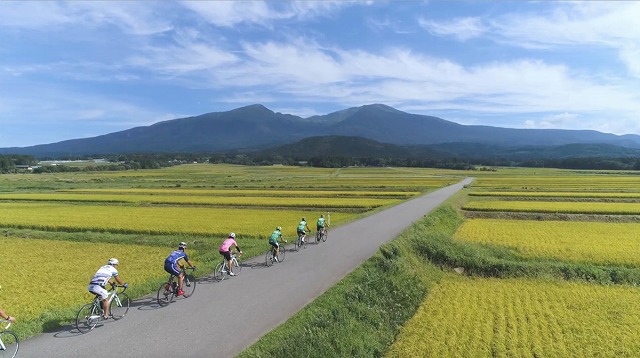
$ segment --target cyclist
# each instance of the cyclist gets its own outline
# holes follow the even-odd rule
[[[5,313],[5,311],[0,308],[0,318],[7,320],[13,323],[14,321],[15,323],[15,317],[9,316],[9,315]],[[1,286],[0,285],[0,290],[2,290]]]
[[[231,246],[235,246],[236,250],[240,256],[243,252],[240,250],[238,245],[235,239],[237,235],[233,232],[229,234],[227,239],[225,239],[219,249],[219,252],[224,258],[227,262],[227,266],[229,270],[229,276],[235,276],[235,273],[233,273],[232,268],[231,256],[232,254],[231,250]]]
[[[183,258],[189,266],[195,270],[195,266],[192,264],[184,250],[186,249],[187,245],[185,242],[181,242],[178,247],[178,249],[169,254],[164,263],[164,270],[170,274],[178,277],[178,289],[177,296],[180,296],[184,294],[183,287],[184,272],[181,269],[184,267],[178,262]]]
[[[277,226],[276,229],[271,235],[269,239],[269,243],[273,248],[275,252],[274,257],[275,262],[279,262],[277,258],[277,257],[279,253],[279,240],[282,239],[281,228],[280,226]],[[286,243],[287,241],[285,240],[281,240]]]
[[[307,232],[311,232],[310,228],[309,228],[305,217],[302,217],[302,219],[298,225],[297,228],[297,233],[300,238],[301,236],[301,240],[304,244],[304,239],[306,234],[305,229],[305,227]]]
[[[317,232],[322,232],[325,236],[326,234],[326,228],[329,226],[325,219],[323,214],[321,214],[317,221]]]
[[[88,287],[88,291],[99,296],[102,302],[103,314],[103,319],[108,319],[112,317],[109,314],[109,307],[110,303],[108,299],[108,291],[104,288],[108,283],[114,285],[110,280],[113,278],[118,284],[128,288],[128,284],[123,282],[119,276],[116,267],[119,263],[118,259],[114,258],[110,258],[107,264],[99,268],[91,280]]]

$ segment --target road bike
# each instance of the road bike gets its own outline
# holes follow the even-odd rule
[[[178,296],[178,276],[171,274],[168,279],[168,281],[162,284],[157,291],[157,300],[160,306],[166,305],[173,301],[174,298]],[[196,287],[196,282],[194,274],[195,267],[181,267],[181,273],[184,273],[183,280],[183,296],[187,298],[193,295]],[[187,270],[191,270],[191,272],[187,274]]]
[[[81,307],[76,316],[76,326],[79,332],[83,334],[92,330],[95,328],[99,321],[103,320],[103,314],[102,301],[99,295],[95,294],[95,296],[92,302],[88,303]],[[128,286],[122,286],[111,284],[111,288],[108,292],[108,299],[110,303],[109,308],[109,314],[114,320],[118,320],[124,317],[128,311],[130,306],[130,300],[128,296],[125,292]],[[120,286],[124,289],[119,292],[116,291]]]
[[[315,237],[316,243],[325,242],[326,242],[328,234],[328,231],[325,227],[324,230],[318,230],[316,233]]]
[[[279,251],[277,257],[277,261],[273,258],[275,258],[275,248],[271,246],[270,247],[267,251],[265,257],[265,263],[267,267],[271,266],[275,262],[283,262],[285,257],[286,250],[284,246],[280,244],[279,249]],[[284,241],[285,244],[288,241]]]
[[[306,232],[302,234],[299,233],[298,235],[298,239],[296,240],[295,247],[296,251],[300,251],[302,249],[306,248],[306,245],[307,243],[305,239],[306,239]]]
[[[217,265],[214,273],[214,277],[217,281],[221,281],[230,276],[227,261],[224,257],[222,261]],[[239,261],[236,253],[231,255],[232,272],[237,275],[241,272],[242,268]]]
[[[11,358],[16,357],[19,347],[19,339],[17,335],[12,331],[7,329],[12,325],[12,321],[2,319],[0,322],[0,357],[5,358]]]

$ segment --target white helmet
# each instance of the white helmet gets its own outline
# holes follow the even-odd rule
[[[179,243],[178,249],[185,249],[187,246],[188,245],[184,242],[180,242],[180,245]]]
[[[114,258],[110,258],[108,261],[108,264],[113,266],[114,265],[118,265],[119,263],[118,259]]]
[[[229,237],[235,239],[236,238],[236,234],[232,232],[229,234]]]

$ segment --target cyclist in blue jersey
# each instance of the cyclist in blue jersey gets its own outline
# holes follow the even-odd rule
[[[164,269],[168,274],[174,275],[178,277],[178,290],[177,295],[180,296],[184,294],[183,287],[184,272],[181,271],[182,266],[179,262],[182,258],[189,266],[195,270],[196,267],[192,264],[185,252],[187,245],[185,242],[181,242],[178,247],[178,249],[174,251],[165,259],[164,265]]]

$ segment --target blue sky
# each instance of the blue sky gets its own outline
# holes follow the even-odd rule
[[[0,147],[25,146],[100,135],[165,120],[227,110],[258,103],[276,111],[305,117],[380,102],[406,112],[437,116],[457,123],[519,128],[591,129],[614,134],[640,134],[640,1],[537,1],[452,1],[302,1],[298,2],[218,1],[171,2],[151,1],[0,1]]]

